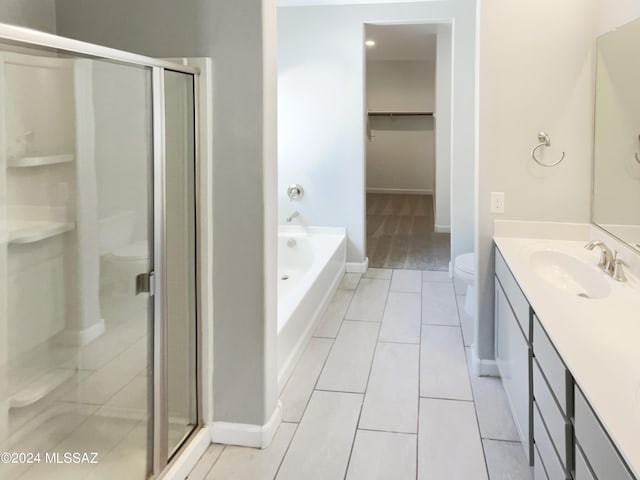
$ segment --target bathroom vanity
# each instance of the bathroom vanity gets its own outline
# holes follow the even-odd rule
[[[533,222],[496,222],[494,226],[495,258],[495,347],[496,361],[520,437],[536,480],[640,480],[640,209],[640,148],[638,130],[640,115],[640,69],[632,67],[640,64],[640,23],[639,19],[598,37],[594,131],[592,224],[572,224]],[[601,247],[602,254],[585,248]]]
[[[583,248],[592,235],[597,235],[595,227],[575,225],[569,240],[521,237],[507,235],[495,237],[495,295],[496,361],[521,440],[534,471],[534,480],[632,480],[640,478],[640,351],[637,347],[640,336],[640,281],[627,271],[628,282],[617,282],[597,268],[598,254]],[[496,225],[496,232],[502,232],[515,228]],[[633,262],[630,249],[623,254]]]

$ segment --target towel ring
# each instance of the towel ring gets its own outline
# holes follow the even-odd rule
[[[557,161],[551,164],[547,164],[540,161],[536,156],[536,151],[543,146],[548,147],[551,145],[550,138],[548,134],[544,132],[540,132],[538,135],[538,139],[540,143],[533,148],[531,152],[531,156],[535,162],[544,167],[552,167],[557,165],[562,162],[565,157],[565,152],[563,152],[561,158]],[[638,158],[637,155],[636,153],[636,158]]]

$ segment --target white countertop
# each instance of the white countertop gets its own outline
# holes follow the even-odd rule
[[[526,297],[580,388],[603,424],[635,476],[640,479],[640,280],[630,275],[627,283],[617,282],[604,274],[596,267],[599,257],[598,251],[589,251],[583,248],[588,239],[581,241],[506,237],[495,236],[494,240]],[[605,278],[611,288],[611,294],[603,299],[588,299],[570,295],[552,286],[536,273],[530,265],[530,255],[538,250],[553,250],[562,252],[584,260]]]

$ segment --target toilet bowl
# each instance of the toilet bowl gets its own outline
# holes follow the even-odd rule
[[[141,273],[148,271],[148,243],[145,241],[137,241],[116,249],[103,257],[103,264],[105,269],[105,273],[112,284],[114,291],[124,295],[131,296],[135,296],[136,276]]]
[[[102,286],[116,293],[129,296],[135,295],[135,287],[136,275],[149,271],[149,249],[147,240],[135,240],[136,215],[135,211],[122,211],[113,214],[99,221],[100,234],[101,280]]]
[[[454,261],[454,287],[457,295],[464,294],[466,295],[465,304],[465,312],[472,316],[475,309],[475,296],[474,287],[476,272],[476,261],[474,253],[465,253],[456,257]]]
[[[137,241],[116,249],[112,252],[102,257],[102,263],[107,281],[112,287],[114,292],[124,295],[131,296],[135,296],[136,280],[136,276],[141,273],[148,271],[148,245],[146,241]]]

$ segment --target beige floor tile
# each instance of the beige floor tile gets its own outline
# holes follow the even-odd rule
[[[379,329],[379,324],[370,322],[344,321],[318,381],[316,389],[323,390],[364,393],[366,387]]]

